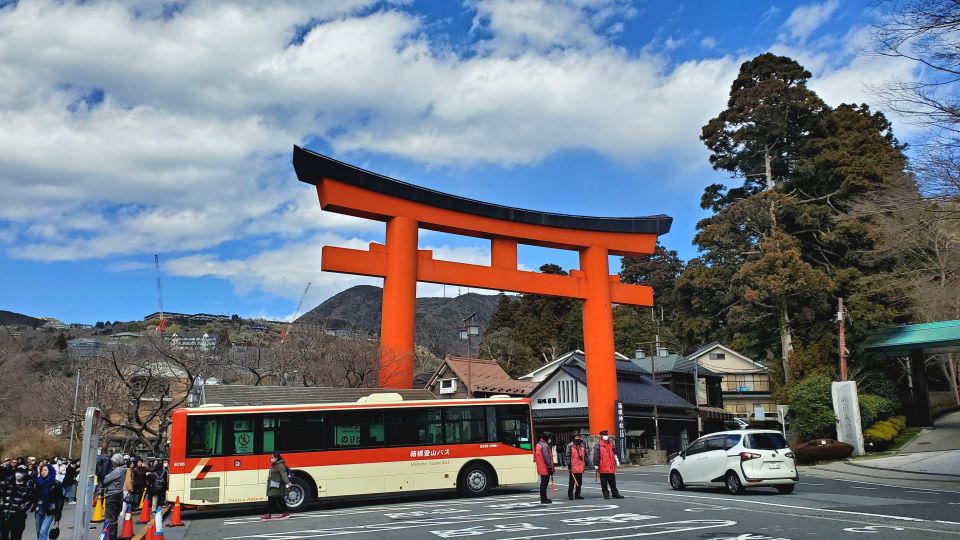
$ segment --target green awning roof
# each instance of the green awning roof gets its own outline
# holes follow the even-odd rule
[[[882,329],[867,337],[860,349],[868,352],[880,352],[890,356],[904,356],[909,355],[911,350],[921,349],[927,354],[934,354],[946,352],[960,352],[960,320],[936,322],[892,327]]]

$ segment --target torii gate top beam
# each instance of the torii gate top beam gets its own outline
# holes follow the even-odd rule
[[[665,215],[641,217],[592,217],[542,212],[493,204],[434,191],[361,169],[300,147],[294,146],[293,165],[300,181],[318,186],[322,208],[333,212],[382,221],[401,215],[415,218],[421,228],[481,238],[513,238],[520,243],[562,249],[581,250],[594,245],[605,245],[612,255],[640,256],[652,253],[657,236],[668,232],[673,219]]]

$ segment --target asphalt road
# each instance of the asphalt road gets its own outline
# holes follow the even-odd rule
[[[604,500],[592,477],[584,485],[585,500],[567,501],[564,471],[557,475],[557,494],[552,505],[540,505],[533,485],[530,489],[495,490],[488,498],[464,499],[450,493],[343,502],[326,502],[284,521],[260,522],[260,508],[225,511],[184,512],[187,528],[167,529],[166,540],[292,540],[333,537],[357,539],[378,538],[393,540],[409,539],[478,537],[488,539],[632,538],[637,537],[750,540],[819,538],[872,538],[913,539],[960,538],[960,490],[934,489],[889,485],[879,481],[842,480],[806,475],[793,495],[781,495],[772,489],[758,489],[736,497],[712,488],[673,492],[666,483],[665,468],[628,469],[618,474],[618,485],[626,500]]]

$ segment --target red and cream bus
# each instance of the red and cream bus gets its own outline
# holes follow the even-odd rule
[[[398,393],[374,394],[353,403],[227,407],[212,405],[174,410],[171,429],[169,501],[178,496],[183,504],[204,506],[265,501],[271,453],[279,450],[293,474],[293,487],[287,494],[287,504],[294,512],[319,499],[455,488],[468,497],[485,495],[491,487],[536,482],[529,400],[499,396],[484,399],[403,401]]]

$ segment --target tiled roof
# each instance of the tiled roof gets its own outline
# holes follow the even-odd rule
[[[630,360],[646,375],[650,374],[652,360],[655,368],[658,373],[674,372],[681,373],[693,373],[694,365],[694,356],[690,356],[686,357],[675,354],[670,354],[666,356],[648,357],[639,359],[635,358]],[[699,365],[698,370],[698,376],[715,376],[719,377],[720,375],[706,367]]]
[[[659,385],[653,383],[648,377],[618,377],[618,398],[626,405],[642,405],[649,406],[656,405],[660,407],[694,408],[694,405]],[[563,366],[561,370],[586,385],[586,373],[582,368],[574,366]]]
[[[474,392],[491,392],[527,396],[538,384],[531,381],[521,381],[513,379],[502,369],[496,360],[447,356],[445,360],[446,365]]]
[[[342,388],[320,387],[223,385],[204,385],[202,389],[203,403],[218,404],[226,406],[273,405],[328,403],[352,403],[365,396],[382,393],[398,393],[406,400],[429,400],[436,399],[432,393],[424,389]]]

